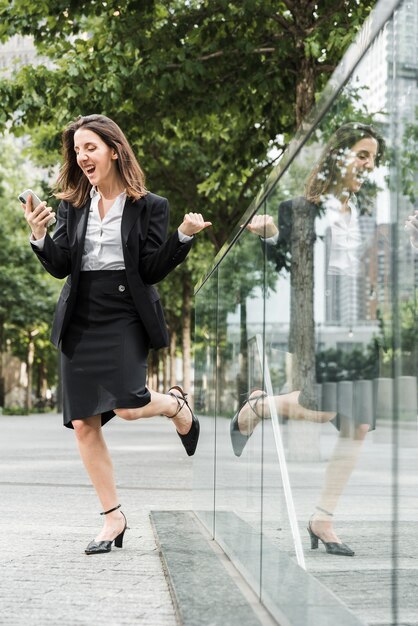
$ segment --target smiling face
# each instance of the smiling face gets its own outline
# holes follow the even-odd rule
[[[340,184],[344,190],[354,193],[358,192],[368,175],[374,168],[379,146],[377,140],[371,137],[365,137],[354,144],[341,159],[340,164],[340,174],[341,172]]]
[[[116,151],[110,147],[101,139],[99,135],[87,128],[81,127],[74,134],[74,148],[76,155],[77,163],[93,187],[94,186],[99,187],[104,184],[107,185],[118,179],[118,171],[116,165],[116,161],[118,157]]]

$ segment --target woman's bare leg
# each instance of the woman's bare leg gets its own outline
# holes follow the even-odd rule
[[[99,499],[104,512],[119,504],[114,477],[112,461],[102,433],[101,422],[101,416],[97,415],[86,419],[72,421],[81,458]],[[124,528],[125,520],[119,509],[103,517],[104,525],[102,531],[94,538],[97,541],[114,539]]]
[[[340,435],[335,446],[332,456],[327,465],[325,475],[325,480],[317,508],[311,520],[310,525],[314,533],[327,542],[341,543],[333,528],[333,520],[332,515],[336,508],[339,499],[356,465],[364,440],[369,428],[368,424],[363,424],[357,427],[354,438],[347,437]],[[327,516],[327,512],[331,514]]]

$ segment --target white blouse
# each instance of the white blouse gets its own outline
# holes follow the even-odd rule
[[[330,254],[328,268],[328,274],[335,275],[342,275],[357,276],[361,270],[361,259],[364,243],[359,224],[359,213],[355,202],[351,197],[348,204],[350,211],[342,212],[340,208],[340,203],[336,199],[331,197],[325,204],[327,216],[331,230],[331,241]]]
[[[126,199],[126,193],[123,192],[117,196],[113,204],[107,212],[102,220],[100,216],[98,204],[101,197],[99,192],[93,187],[90,193],[91,199],[85,240],[81,266],[81,271],[108,270],[121,270],[125,269],[122,246],[121,231],[121,223],[123,211]]]
[[[342,212],[340,203],[336,198],[329,196],[324,203],[326,214],[331,231],[331,244],[330,255],[327,273],[334,275],[343,275],[357,276],[361,270],[361,255],[364,244],[359,225],[359,212],[356,203],[355,197],[351,197],[348,204],[350,212]],[[268,245],[276,245],[279,238],[279,233],[264,240]]]

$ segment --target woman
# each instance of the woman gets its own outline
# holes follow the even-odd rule
[[[79,116],[63,133],[64,160],[54,192],[61,200],[54,234],[50,238],[46,225],[53,214],[44,202],[32,208],[30,199],[24,207],[26,219],[31,229],[32,247],[47,271],[57,278],[67,278],[57,304],[51,339],[61,352],[64,426],[74,429],[81,457],[103,508],[104,527],[85,550],[86,554],[109,553],[113,542],[121,548],[127,524],[118,501],[111,459],[101,429],[115,414],[127,421],[162,414],[172,419],[188,455],[194,455],[199,435],[199,423],[187,403],[187,395],[176,385],[165,395],[146,388],[147,355],[150,347],[157,349],[168,345],[168,337],[158,293],[152,285],[160,281],[185,259],[191,247],[194,235],[210,225],[200,214],[188,213],[177,231],[166,240],[169,213],[168,200],[147,191],[143,173],[125,136],[115,122],[102,115]]]
[[[384,141],[372,126],[356,123],[346,123],[333,134],[308,178],[304,196],[280,204],[277,228],[272,217],[268,215],[255,215],[247,229],[263,238],[267,256],[274,261],[277,270],[290,269],[292,290],[291,315],[292,322],[289,340],[293,361],[292,379],[297,379],[302,386],[289,393],[275,396],[274,401],[278,414],[290,419],[302,419],[319,422],[333,421],[340,433],[333,455],[327,466],[325,482],[316,510],[308,525],[312,548],[318,548],[318,539],[324,544],[328,554],[354,556],[354,551],[341,541],[334,530],[332,518],[340,496],[354,468],[366,434],[374,425],[374,415],[354,414],[350,406],[343,407],[321,402],[316,396],[313,298],[306,291],[306,284],[313,285],[313,252],[315,237],[314,221],[317,216],[326,216],[331,234],[330,252],[327,261],[327,288],[347,291],[353,279],[360,274],[364,242],[358,221],[359,213],[355,199],[369,173],[379,164],[384,152]],[[231,437],[235,454],[240,455],[250,435],[263,416],[269,415],[268,399],[265,393],[254,391],[233,419],[231,425]],[[311,310],[307,312],[304,302],[311,302]],[[305,272],[305,283],[296,273]],[[298,316],[304,306],[305,316]],[[304,256],[298,256],[301,248]],[[307,343],[312,348],[306,351]],[[311,267],[306,274],[306,266]]]

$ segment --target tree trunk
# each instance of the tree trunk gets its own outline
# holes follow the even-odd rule
[[[296,86],[296,99],[295,106],[296,126],[298,129],[304,119],[311,110],[315,103],[315,60],[311,58],[307,58],[304,54],[301,58],[297,83]]]
[[[162,356],[162,381],[163,393],[166,393],[169,387],[168,382],[169,384],[168,375],[168,353],[167,349],[164,349],[161,354]]]
[[[3,363],[5,346],[4,337],[4,320],[0,320],[0,406],[4,408],[5,396],[5,386],[4,371],[4,367]]]
[[[314,229],[315,213],[307,202],[302,202],[293,203],[293,219],[291,241],[291,320],[289,334],[289,349],[292,354],[292,389],[302,390],[301,399],[305,405],[309,404],[313,409],[316,404],[315,347],[314,296]]]
[[[248,344],[247,321],[247,311],[245,294],[241,290],[240,297],[240,341],[239,364],[239,371],[237,383],[237,388],[238,398],[241,404],[240,398],[241,399],[251,391],[248,388]]]
[[[176,358],[177,336],[177,332],[173,329],[170,336],[169,359],[170,372],[169,375],[169,387],[176,385]]]
[[[231,401],[228,384],[226,382],[226,375],[228,358],[225,352],[225,346],[227,346],[227,312],[224,307],[220,304],[217,315],[216,332],[216,337],[217,345],[214,352],[215,362],[215,372],[216,394],[217,404],[212,408],[219,415],[228,415],[231,411]],[[236,411],[240,403],[240,398],[238,397],[232,411]]]
[[[160,355],[159,351],[155,350],[152,351],[153,371],[153,376],[154,374],[153,383],[153,388],[158,392],[160,389]]]
[[[35,347],[32,335],[31,333],[28,333],[29,343],[28,342],[27,359],[26,363],[27,367],[27,386],[26,393],[25,408],[30,412],[32,408],[32,384],[33,370],[33,366]]]
[[[189,394],[191,387],[191,314],[192,304],[190,278],[189,274],[184,274],[183,279],[183,288],[182,319],[182,335],[183,369],[183,387]]]
[[[158,351],[151,350],[148,357],[148,386],[155,391],[158,391],[159,387],[159,356]]]
[[[315,214],[310,204],[306,202],[295,202],[293,208],[293,220],[291,240],[291,300],[290,307],[291,317],[289,333],[289,349],[292,354],[292,388],[302,391],[300,399],[306,406],[316,407],[315,336],[314,305],[314,248],[315,234],[314,230]],[[315,59],[305,55],[304,44],[304,38],[300,38],[297,44],[300,50],[300,61],[298,69],[298,78],[296,86],[296,100],[295,104],[296,124],[298,129],[315,104]],[[306,20],[307,16],[300,15],[299,23],[303,24]],[[305,28],[309,27],[311,23],[304,23]]]
[[[148,355],[147,364],[147,386],[152,389],[153,381],[153,363],[151,354],[151,350]]]

